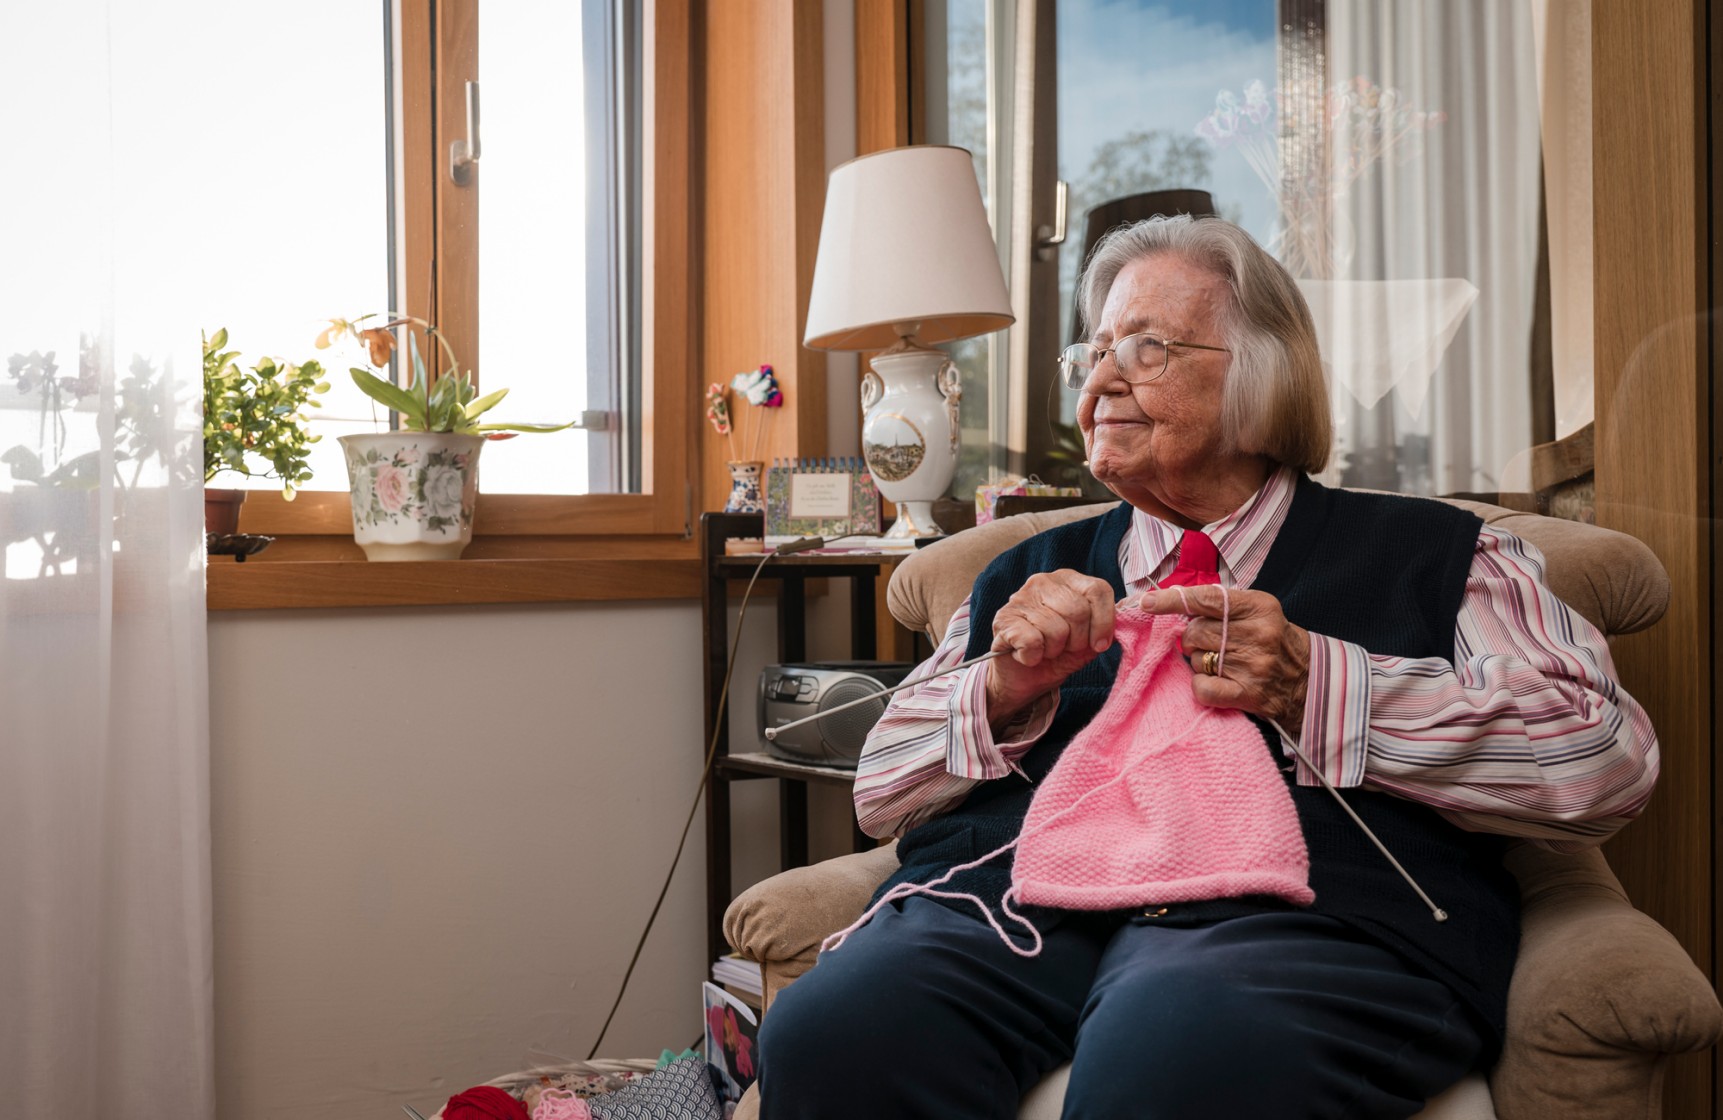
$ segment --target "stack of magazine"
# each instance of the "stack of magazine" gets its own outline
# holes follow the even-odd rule
[[[743,958],[735,954],[719,957],[713,964],[711,972],[712,980],[734,992],[754,997],[757,1002],[763,994],[763,982],[760,964]]]

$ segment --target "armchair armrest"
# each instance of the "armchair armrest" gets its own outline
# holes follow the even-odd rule
[[[898,867],[895,843],[787,871],[756,884],[737,897],[725,911],[724,929],[727,940],[738,953],[761,964],[764,983],[763,1003],[768,1007],[779,991],[814,965],[822,940],[859,917],[873,893]]]
[[[1672,936],[1648,916],[1634,910],[1599,850],[1562,854],[1522,844],[1506,860],[1522,887],[1522,941],[1509,994],[1507,1042],[1490,1080],[1497,1113],[1504,1120],[1562,1116],[1568,1120],[1661,1116],[1661,1068],[1669,1055],[1705,1049],[1723,1035],[1723,1012],[1709,983]],[[1625,1102],[1633,1102],[1633,1113],[1621,1111]]]

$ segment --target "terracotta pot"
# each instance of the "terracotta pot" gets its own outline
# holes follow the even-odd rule
[[[247,496],[247,491],[239,489],[211,488],[204,489],[204,505],[207,534],[230,535],[237,533],[240,509]]]

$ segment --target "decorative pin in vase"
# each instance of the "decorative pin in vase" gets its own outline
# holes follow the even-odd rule
[[[784,398],[771,365],[762,365],[755,370],[736,374],[728,387],[716,382],[709,385],[706,394],[707,418],[716,432],[725,437],[730,459],[726,464],[731,477],[731,490],[723,510],[727,513],[756,513],[765,511],[762,483],[764,464],[757,456],[764,431],[775,411],[756,414],[751,441],[745,434],[740,442],[750,453],[747,459],[736,459],[736,439],[729,398],[732,391],[744,402],[760,409],[776,410],[782,407]]]
[[[573,422],[560,425],[480,423],[478,418],[507,396],[507,388],[479,396],[470,373],[461,373],[448,341],[432,324],[406,315],[374,327],[359,327],[375,314],[352,320],[334,319],[315,341],[318,348],[327,348],[344,335],[365,345],[371,366],[385,368],[397,343],[392,330],[405,327],[413,375],[411,387],[403,388],[360,367],[349,370],[360,391],[399,414],[400,430],[340,436],[349,473],[354,536],[369,561],[457,560],[470,543],[478,493],[477,462],[486,440],[511,438],[516,433],[547,433],[572,427]],[[430,379],[414,333],[420,331],[440,345],[449,367]]]

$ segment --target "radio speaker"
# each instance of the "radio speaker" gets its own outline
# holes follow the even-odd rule
[[[782,733],[770,741],[764,737],[765,730],[826,711],[903,682],[913,667],[909,662],[831,661],[767,666],[761,676],[757,713],[761,741],[765,751],[788,761],[854,769],[868,734],[885,710],[889,696],[863,703]]]

